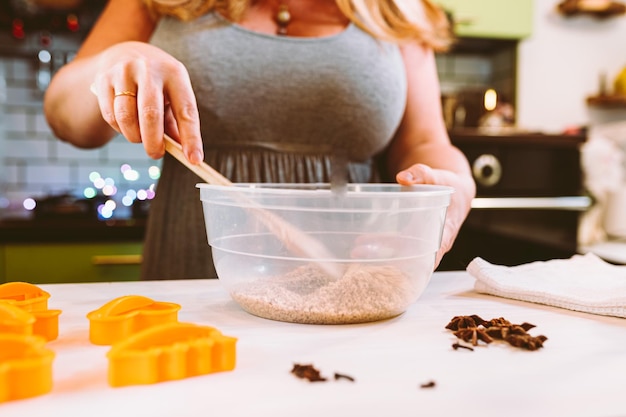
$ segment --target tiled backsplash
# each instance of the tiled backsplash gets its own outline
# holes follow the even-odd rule
[[[146,188],[155,182],[148,175],[148,167],[159,166],[160,162],[149,159],[140,145],[128,143],[123,137],[118,136],[103,148],[88,150],[78,149],[55,138],[47,124],[42,109],[42,92],[37,83],[37,59],[30,60],[22,57],[0,57],[0,215],[19,209],[24,198],[67,192],[78,195],[87,187],[92,186],[89,176],[94,171],[104,177],[113,179],[118,190]],[[466,88],[493,87],[510,95],[514,90],[513,74],[514,62],[514,50],[491,57],[467,55],[439,55],[437,59],[443,93],[452,93]],[[141,175],[137,181],[126,180],[120,168],[125,164],[129,165]]]
[[[148,188],[155,181],[148,176],[148,167],[160,165],[160,161],[155,161],[147,157],[142,147],[128,142],[121,136],[117,136],[106,146],[96,149],[80,149],[59,140],[53,135],[45,119],[42,106],[43,92],[37,87],[35,63],[23,58],[2,58],[0,62],[0,156],[0,213],[5,212],[19,211],[21,202],[26,197],[36,197],[67,192],[71,194],[80,195],[86,187],[94,186],[89,178],[91,172],[97,172],[104,178],[112,178],[118,190]],[[126,163],[139,173],[139,179],[135,181],[126,180],[120,168]]]

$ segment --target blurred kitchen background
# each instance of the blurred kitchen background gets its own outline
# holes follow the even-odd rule
[[[623,3],[601,0],[437,0],[448,12],[459,41],[450,52],[437,55],[444,115],[452,139],[469,157],[478,186],[478,199],[453,251],[445,257],[440,269],[463,269],[474,256],[482,256],[489,261],[510,264],[567,256],[592,250],[611,262],[626,263],[626,157],[626,15]],[[80,150],[56,139],[46,124],[42,109],[42,96],[53,73],[69,62],[107,1],[103,0],[0,0],[0,280],[47,282],[137,279],[143,227],[159,176],[160,162],[147,158],[141,146],[128,143],[120,136],[101,149]]]

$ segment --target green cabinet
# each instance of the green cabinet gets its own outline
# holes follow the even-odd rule
[[[39,243],[31,244],[13,243],[0,245],[0,282],[23,281],[35,284],[57,283],[102,282],[138,280],[140,274],[142,243],[133,242],[90,243]]]
[[[532,32],[533,8],[533,0],[437,0],[437,3],[450,13],[455,24],[455,32],[457,36],[462,37],[510,39],[521,39],[529,36]]]

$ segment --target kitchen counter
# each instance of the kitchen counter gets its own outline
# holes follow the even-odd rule
[[[406,313],[394,319],[368,324],[338,326],[298,325],[261,319],[244,312],[233,302],[217,280],[166,281],[41,285],[50,295],[49,308],[63,310],[59,320],[59,338],[47,345],[57,353],[54,364],[54,387],[51,393],[31,399],[0,404],[0,413],[3,417],[70,416],[286,416],[481,416],[625,416],[624,379],[626,372],[626,320],[577,312],[479,294],[473,291],[474,278],[464,272],[436,272],[424,294]],[[153,385],[111,388],[107,384],[107,346],[96,346],[89,343],[87,313],[116,297],[131,294],[143,295],[158,300],[182,304],[178,320],[213,326],[227,335],[237,337],[237,365],[234,371],[213,374]],[[453,316],[477,314],[486,319],[504,317],[515,323],[528,322],[537,325],[528,333],[548,336],[543,349],[528,352],[502,343],[478,346],[473,351],[451,348],[456,338],[444,328]],[[312,364],[330,380],[313,383],[297,378],[289,372],[295,363]],[[355,381],[331,379],[335,372],[353,376]],[[420,388],[429,381],[435,382],[434,388]]]
[[[60,242],[96,242],[119,241],[142,241],[145,231],[145,219],[110,220],[105,221],[86,219],[60,219],[8,219],[0,220],[0,244],[7,243],[37,243]]]

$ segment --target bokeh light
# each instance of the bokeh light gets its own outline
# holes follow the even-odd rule
[[[47,50],[40,50],[38,54],[38,58],[40,62],[45,63],[50,63],[52,58],[52,57],[51,53]]]
[[[150,166],[148,169],[148,174],[151,179],[156,180],[160,178],[161,171],[160,167],[156,166]]]
[[[33,210],[36,206],[36,201],[32,198],[25,198],[23,202],[23,207],[27,210]]]
[[[123,172],[124,179],[125,179],[128,181],[137,181],[140,177],[140,175],[138,171],[131,169],[129,169]]]
[[[101,178],[101,175],[97,172],[94,171],[90,173],[88,179],[93,183],[97,180]]]
[[[137,191],[137,199],[142,201],[147,199],[148,198],[148,194],[146,190],[141,189]]]
[[[97,194],[97,190],[92,187],[86,187],[83,191],[83,193],[84,197],[89,199],[94,198]]]
[[[98,196],[108,198],[107,202],[97,207],[98,215],[101,219],[109,219],[115,216],[125,216],[130,214],[127,208],[131,207],[139,200],[143,201],[155,198],[156,192],[156,184],[161,174],[161,168],[156,165],[148,166],[146,170],[140,170],[134,169],[132,165],[128,163],[119,164],[119,174],[109,177],[97,171],[93,171],[89,173],[89,181],[92,183],[83,188],[82,193],[86,198],[98,198]],[[142,178],[150,178],[151,184],[146,184],[136,183]],[[121,185],[116,183],[116,179],[121,181]],[[139,188],[143,186],[148,188]]]
[[[106,184],[104,179],[100,177],[97,177],[93,182],[94,187],[98,189],[102,189]]]
[[[117,188],[113,185],[105,185],[102,189],[103,194],[106,196],[112,196],[116,194],[117,192]]]

